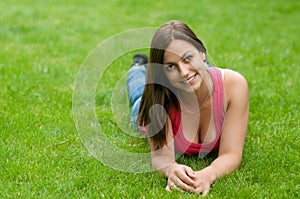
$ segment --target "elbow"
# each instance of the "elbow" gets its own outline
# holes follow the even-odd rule
[[[233,165],[234,170],[237,169],[239,169],[241,165],[242,159],[242,154],[232,154],[231,156],[232,160],[234,167]]]
[[[225,154],[221,156],[220,155],[221,159],[225,162],[224,163],[226,162],[225,166],[226,165],[228,165],[228,172],[225,173],[230,173],[234,170],[239,169],[241,164],[242,159],[242,155],[240,154],[232,153],[228,153],[226,154]]]

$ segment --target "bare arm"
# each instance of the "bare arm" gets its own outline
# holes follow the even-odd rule
[[[221,136],[219,152],[219,156],[216,160],[212,162],[211,166],[215,167],[217,177],[227,174],[231,172],[239,166],[242,158],[243,148],[247,130],[248,122],[249,101],[248,98],[248,88],[246,80],[239,74],[235,72],[231,71],[227,71],[228,78],[225,82],[225,87],[227,95],[227,100],[228,104],[226,114],[226,118],[224,122],[223,130]]]
[[[166,189],[170,192],[173,188],[174,189],[180,188],[187,191],[191,191],[194,189],[193,185],[194,183],[193,178],[195,177],[194,172],[190,167],[176,163],[175,158],[174,142],[173,137],[173,133],[171,129],[167,134],[167,142],[168,144],[158,150],[154,150],[153,145],[151,139],[149,140],[151,149],[152,165],[153,167],[161,173],[168,178],[168,181]],[[168,125],[171,125],[171,122],[169,118],[168,121]]]
[[[217,158],[211,163],[211,165],[201,170],[196,172],[197,177],[196,180],[196,185],[195,185],[197,193],[203,192],[203,195],[205,195],[209,192],[210,186],[215,180],[220,177],[231,172],[239,167],[242,157],[244,142],[246,135],[247,128],[248,122],[248,111],[249,107],[248,94],[248,88],[246,80],[239,74],[235,72],[230,70],[226,70],[224,84],[227,98],[226,101],[227,105],[226,116],[220,140],[219,154]]]
[[[167,135],[167,143],[169,143],[162,148],[158,150],[155,150],[153,144],[152,140],[150,138],[149,140],[151,151],[152,166],[161,173],[166,176],[167,176],[168,171],[168,167],[175,162],[174,144],[172,136],[171,136],[169,132]]]

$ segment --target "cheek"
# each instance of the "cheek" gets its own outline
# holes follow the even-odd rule
[[[204,61],[200,59],[196,59],[195,61],[194,59],[192,63],[191,63],[195,70],[196,69],[198,70],[205,67],[205,62]]]
[[[165,75],[169,82],[171,83],[178,79],[178,73],[177,73],[174,71],[170,72],[165,72]]]

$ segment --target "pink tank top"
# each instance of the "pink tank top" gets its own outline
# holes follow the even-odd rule
[[[216,133],[216,137],[213,141],[206,143],[194,143],[189,141],[185,138],[182,130],[181,121],[181,114],[180,110],[176,109],[175,107],[171,107],[170,112],[170,116],[172,124],[173,133],[175,148],[176,152],[182,153],[188,155],[205,155],[210,152],[217,152],[219,148],[220,137],[222,129],[224,118],[223,104],[224,102],[224,89],[222,75],[220,69],[213,67],[209,67],[208,70],[212,78],[213,84],[214,85],[213,92],[213,113],[215,124]]]

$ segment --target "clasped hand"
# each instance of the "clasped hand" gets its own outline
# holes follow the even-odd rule
[[[167,191],[177,190],[181,190],[198,194],[202,193],[202,196],[206,196],[209,192],[211,184],[215,181],[216,177],[214,176],[211,168],[207,167],[199,171],[194,171],[189,167],[185,165],[174,163],[173,164],[169,166],[167,174],[168,180],[166,188]]]

